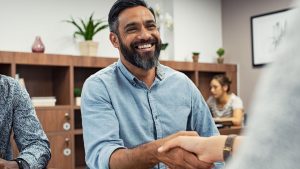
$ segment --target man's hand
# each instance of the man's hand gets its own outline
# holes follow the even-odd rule
[[[0,159],[0,169],[19,169],[18,165],[16,161],[9,161],[2,159]]]
[[[207,163],[199,160],[196,155],[187,151],[177,147],[178,148],[174,148],[169,151],[161,153],[162,154],[158,157],[160,161],[167,165],[169,168],[174,169],[210,169],[214,166],[213,165],[212,163]]]
[[[170,150],[162,153],[158,153],[156,157],[160,161],[167,165],[169,168],[174,169],[208,169],[212,168],[213,164],[200,161],[198,159],[196,155],[180,148],[174,148]],[[180,136],[199,136],[197,132],[193,131],[181,131],[176,133],[157,141],[158,144],[161,145],[168,141],[169,141]]]

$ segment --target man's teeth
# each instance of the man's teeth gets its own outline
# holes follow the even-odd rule
[[[149,44],[143,44],[145,45],[140,45],[139,44],[138,49],[144,49],[149,48],[153,45]]]

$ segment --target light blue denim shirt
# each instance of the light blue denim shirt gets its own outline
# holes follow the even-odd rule
[[[207,136],[218,135],[219,133],[215,125],[210,112],[200,92],[191,80],[185,75],[168,67],[158,64],[156,71],[156,77],[154,82],[150,88],[127,70],[120,60],[119,61],[100,71],[89,77],[84,84],[82,94],[82,103],[81,107],[83,128],[83,134],[87,165],[92,169],[109,169],[109,159],[113,151],[119,148],[133,148],[139,145],[159,139],[183,130],[196,131],[202,136]],[[153,168],[165,168],[164,164],[158,164]]]

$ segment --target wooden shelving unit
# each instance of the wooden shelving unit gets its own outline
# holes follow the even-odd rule
[[[76,87],[82,88],[84,82],[90,75],[107,66],[117,61],[117,58],[92,57],[49,54],[42,54],[19,52],[10,52],[0,51],[0,74],[5,74],[13,77],[17,74],[25,80],[26,88],[31,97],[38,96],[55,96],[57,100],[55,107],[37,107],[36,112],[51,143],[52,158],[49,164],[50,168],[68,169],[81,168],[85,168],[84,146],[83,142],[80,106],[74,106],[73,88]],[[222,73],[228,75],[232,80],[231,90],[236,93],[237,91],[237,66],[230,64],[219,64],[197,63],[169,61],[161,61],[161,63],[184,73],[193,81],[202,93],[206,100],[209,95],[209,82],[213,75]],[[63,154],[66,149],[70,149],[70,154]],[[66,123],[70,124],[70,128],[65,127]]]

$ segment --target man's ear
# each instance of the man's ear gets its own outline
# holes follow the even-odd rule
[[[120,44],[119,46],[119,41],[117,35],[115,33],[111,32],[110,31],[109,37],[112,44],[115,48],[119,48]]]

